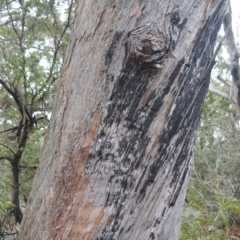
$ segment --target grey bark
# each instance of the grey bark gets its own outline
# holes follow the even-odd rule
[[[71,43],[67,51],[61,83],[58,92],[55,107],[46,139],[40,163],[22,223],[22,228],[18,239],[34,239],[39,240],[64,239],[131,239],[142,240],[151,239],[172,240],[179,239],[180,224],[198,124],[204,97],[209,85],[210,72],[214,62],[212,58],[214,45],[226,8],[224,0],[186,0],[180,1],[172,0],[126,1],[86,0],[79,1]]]
[[[228,99],[226,100],[232,101],[231,96],[230,96],[226,93],[218,90],[218,89],[215,88],[210,86],[209,88],[209,92],[210,91],[218,95],[223,98]]]
[[[230,60],[230,68],[233,82],[232,83],[230,89],[230,95],[233,102],[237,104],[238,110],[239,112],[240,110],[240,75],[239,56],[240,56],[236,46],[232,27],[231,10],[230,2],[231,1],[227,0],[227,12],[224,18],[224,19],[223,23],[226,36],[227,47]]]

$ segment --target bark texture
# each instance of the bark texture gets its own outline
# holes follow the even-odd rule
[[[144,240],[149,239],[178,240],[186,189],[197,129],[204,97],[208,88],[210,72],[214,62],[212,58],[214,44],[226,9],[225,0],[161,0],[137,1],[80,0],[70,46],[69,46],[53,115],[28,205],[23,220],[19,239],[49,240],[54,239],[99,239]]]

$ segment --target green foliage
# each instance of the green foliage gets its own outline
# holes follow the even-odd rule
[[[192,169],[190,181],[187,192],[185,207],[183,215],[181,234],[181,239],[196,240],[213,240],[240,239],[240,170],[239,159],[240,155],[239,151],[240,139],[239,112],[232,99],[230,88],[231,85],[229,64],[226,59],[226,48],[224,44],[217,56],[217,63],[213,71],[210,85],[213,89],[217,89],[218,93],[209,91],[205,99],[202,115],[196,142],[194,161]],[[222,96],[229,96],[228,98]]]
[[[12,205],[12,203],[8,201],[6,202],[0,202],[0,211],[3,210],[10,208]]]
[[[20,192],[19,199],[20,208],[24,208],[29,193],[43,143],[43,138],[48,124],[58,80],[60,77],[63,57],[68,41],[68,37],[70,29],[73,23],[73,0],[29,0],[21,1],[13,0],[8,0],[0,4],[0,56],[1,54],[0,63],[0,221],[10,212],[9,209],[13,206],[11,193],[18,188]],[[19,175],[19,185],[13,187],[13,177],[14,173],[12,169],[14,164],[18,167]]]
[[[240,213],[240,177],[239,152],[240,134],[235,107],[232,102],[213,93],[209,92],[206,97],[202,114],[202,118],[197,138],[194,161],[190,182],[187,193],[185,208],[183,216],[181,239],[198,240],[216,239],[221,239],[225,240],[230,238],[233,233],[233,229],[240,227],[238,224]],[[236,235],[234,239],[238,239]]]
[[[195,240],[204,239],[217,239],[227,240],[230,235],[231,223],[230,221],[232,216],[238,216],[240,213],[240,206],[239,208],[240,201],[233,197],[224,197],[217,188],[213,190],[214,194],[208,197],[208,194],[203,195],[202,190],[203,186],[199,186],[196,188],[190,185],[188,189],[187,198],[187,206],[185,210],[183,215],[182,234],[181,239]]]

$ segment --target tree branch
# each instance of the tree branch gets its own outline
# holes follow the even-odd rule
[[[42,97],[43,98],[46,92],[48,92],[48,91],[51,86],[57,79],[58,78],[53,78],[53,72],[57,57],[61,42],[63,38],[66,33],[67,29],[69,28],[71,24],[70,19],[71,21],[71,16],[74,3],[74,0],[71,0],[70,7],[69,5],[68,11],[68,15],[67,22],[61,34],[59,39],[54,39],[55,45],[55,50],[53,56],[52,63],[50,67],[50,71],[48,76],[46,82],[50,82],[49,83],[47,90],[35,101],[39,101]],[[45,25],[54,37],[54,35],[50,28],[45,24]],[[54,15],[53,11],[52,14]]]
[[[20,41],[21,39],[21,38],[14,24],[14,21],[9,9],[9,6],[7,0],[6,1],[6,3],[7,11],[11,20],[12,27],[17,36]]]
[[[1,143],[0,144],[0,145],[4,147],[9,150],[12,154],[15,154],[14,151],[7,146]]]
[[[0,78],[0,83],[13,98],[16,103],[21,114],[23,117],[23,111],[21,103],[19,100],[18,96],[17,96],[16,92],[12,91],[5,82],[1,79]]]
[[[228,85],[226,86],[231,87],[231,84],[226,80],[222,78],[223,77],[219,75],[217,76],[218,80],[219,80],[223,83],[225,84],[223,85]]]
[[[26,114],[28,118],[31,123],[33,124],[33,120],[31,114],[29,113],[27,108],[26,107],[19,99],[17,92],[10,89],[6,83],[1,79],[0,78],[0,83],[13,98],[16,103],[18,107],[19,111],[21,114],[24,120],[25,120],[25,118]]]
[[[56,48],[55,50],[53,59],[52,64],[50,68],[50,72],[47,80],[48,83],[51,79],[53,80],[50,83],[51,86],[53,84],[55,80],[51,78],[53,77],[52,76],[54,67],[56,60],[59,48],[60,48],[60,44],[67,30],[70,26],[71,13],[72,11],[74,1],[72,0],[71,1],[69,8],[68,17],[67,22],[60,36],[59,41],[57,38],[56,41],[57,41],[56,44]]]
[[[7,161],[12,162],[13,159],[7,156],[0,156],[0,160],[9,160]]]
[[[1,133],[10,132],[17,131],[18,130],[20,125],[4,130],[0,131],[0,135]],[[35,119],[34,120],[35,123],[39,121],[40,120],[45,119],[45,115],[44,117],[40,117]],[[25,124],[21,127],[24,127],[32,125],[32,123],[28,123],[26,124]]]
[[[220,96],[221,97],[231,101],[233,100],[229,97],[229,95],[225,93],[218,90],[211,86],[209,86],[209,91],[214,93]]]

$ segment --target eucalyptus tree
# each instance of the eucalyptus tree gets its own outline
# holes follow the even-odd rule
[[[63,54],[68,41],[69,29],[73,22],[73,0],[66,1],[54,0],[25,0],[20,1],[12,0],[1,1],[0,8],[0,78],[0,161],[0,181],[1,186],[0,203],[11,201],[10,214],[14,215],[15,221],[20,223],[22,219],[22,210],[20,205],[25,202],[28,196],[31,183],[38,161],[39,154],[43,143],[42,135],[45,133],[48,123],[51,111],[52,98],[55,92],[57,81],[60,77]]]
[[[204,97],[208,88],[210,75],[214,62],[214,45],[227,8],[226,1],[193,0],[183,1],[167,0],[131,1],[84,0],[78,2],[75,23],[63,67],[63,72],[48,133],[22,224],[19,239],[151,239],[172,240],[179,239],[179,234],[182,212],[197,129]]]

